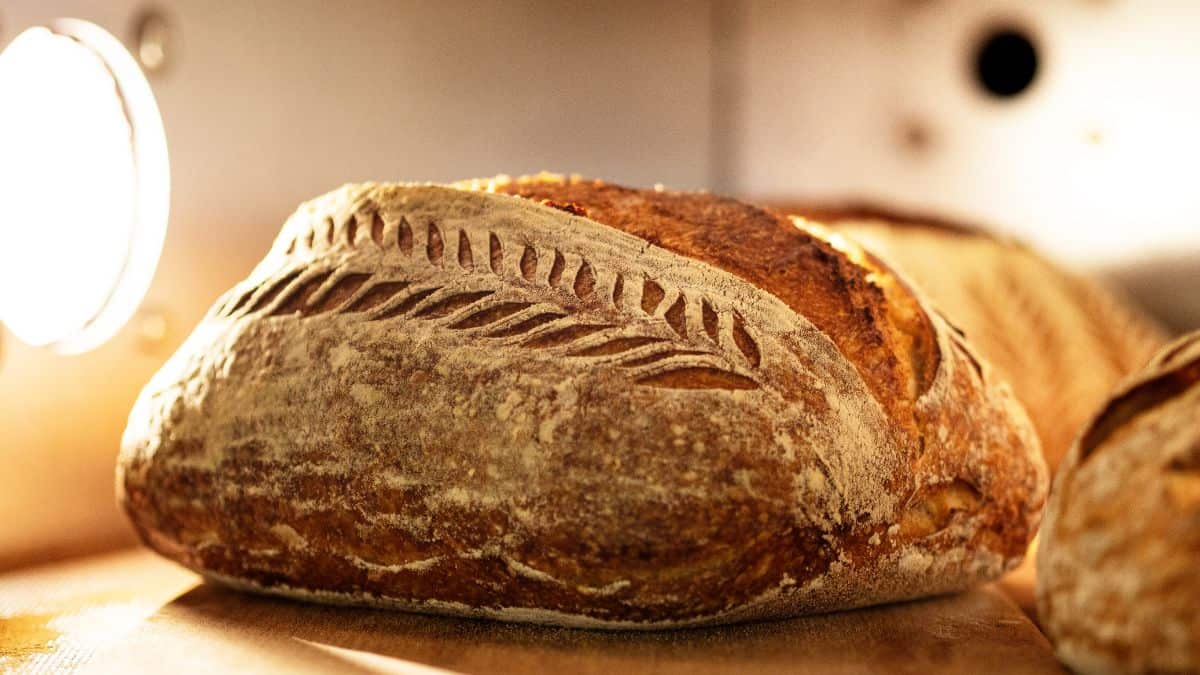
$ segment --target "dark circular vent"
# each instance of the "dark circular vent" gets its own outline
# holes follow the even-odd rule
[[[976,50],[974,64],[974,73],[978,85],[990,96],[1003,99],[1017,97],[1028,89],[1035,80],[1039,66],[1039,55],[1035,44],[1025,31],[1010,27],[1002,27],[985,33]]]

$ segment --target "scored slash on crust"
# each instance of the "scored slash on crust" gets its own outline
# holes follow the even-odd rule
[[[290,242],[285,252],[289,258],[342,246],[352,249],[371,242],[382,255],[394,250],[402,255],[401,265],[426,264],[419,277],[454,275],[443,283],[427,283],[390,276],[401,271],[396,264],[372,273],[348,270],[348,263],[317,271],[312,259],[289,267],[235,296],[215,313],[217,317],[234,318],[256,315],[305,319],[328,313],[362,316],[366,320],[447,320],[445,330],[473,331],[482,339],[515,339],[519,347],[534,350],[567,348],[566,357],[609,360],[617,367],[632,370],[635,383],[650,387],[736,390],[761,388],[751,372],[761,366],[761,351],[740,313],[732,310],[724,332],[720,315],[707,298],[699,299],[699,330],[691,330],[688,323],[689,298],[681,291],[668,303],[668,290],[651,278],[643,277],[637,307],[629,307],[625,275],[616,273],[610,293],[601,293],[596,268],[583,257],[570,275],[565,254],[556,248],[548,256],[526,242],[519,256],[506,256],[506,245],[495,232],[487,232],[487,267],[477,263],[470,235],[463,229],[449,239],[458,249],[451,254],[441,227],[433,221],[426,226],[424,247],[415,246],[413,225],[402,215],[390,228],[375,208],[348,217],[340,228],[344,236],[336,237],[337,226],[330,217]],[[585,339],[632,325],[631,319],[668,328],[658,334],[610,335],[599,343]],[[465,274],[487,287],[465,291],[457,287]],[[548,273],[539,279],[539,266],[550,262]]]

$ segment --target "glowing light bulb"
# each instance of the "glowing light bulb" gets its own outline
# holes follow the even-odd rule
[[[63,353],[81,352],[104,343],[130,318],[149,286],[161,252],[169,201],[169,170],[162,121],[149,86],[133,58],[116,39],[95,24],[64,19],[47,28],[32,28],[19,35],[0,55],[0,235],[0,319],[20,340],[33,345],[48,345]]]

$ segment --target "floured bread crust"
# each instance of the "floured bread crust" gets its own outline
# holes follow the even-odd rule
[[[228,293],[139,397],[124,438],[117,479],[122,502],[145,542],[163,554],[217,580],[270,593],[423,611],[583,626],[649,628],[719,623],[847,608],[958,590],[1015,566],[1038,523],[1047,481],[1035,435],[1021,408],[964,341],[885,268],[831,245],[773,213],[707,195],[627,190],[594,182],[544,177],[437,185],[350,185],[300,207],[251,277]],[[837,276],[808,291],[793,286],[779,259]],[[735,245],[719,250],[716,240],[760,242],[759,267]],[[659,215],[653,233],[631,226],[637,213]],[[550,196],[502,194],[536,189]]]
[[[1059,267],[1022,244],[934,218],[895,213],[865,206],[836,207],[793,204],[780,209],[828,224],[838,233],[848,234],[915,281],[1011,385],[1036,426],[1047,462],[1053,472],[1084,425],[1113,390],[1125,378],[1143,366],[1168,339],[1164,330],[1114,291]]]
[[[1064,662],[1082,673],[1180,673],[1200,671],[1200,576],[1196,573],[1200,546],[1200,332],[1184,338],[1163,349],[1144,370],[1120,387],[1073,447],[1056,478],[1038,556],[1038,615]]]

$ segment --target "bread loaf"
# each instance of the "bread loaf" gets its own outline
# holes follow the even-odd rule
[[[839,248],[773,212],[711,195],[625,188],[594,181],[542,176],[449,185],[350,185],[304,205],[289,219],[265,260],[222,299],[139,397],[123,440],[117,480],[123,505],[147,545],[216,581],[268,593],[420,611],[583,626],[650,628],[718,623],[840,609],[952,591],[997,576],[1020,560],[1040,517],[1047,480],[1034,432],[1021,408],[959,336],[887,268],[853,247]]]
[[[914,280],[1012,386],[1033,420],[1052,472],[1066,453],[1078,432],[1121,380],[1145,364],[1167,340],[1163,329],[1110,288],[1061,268],[1020,243],[987,234],[983,231],[926,217],[898,214],[867,207],[838,208],[792,205],[783,210],[817,219],[852,237]]]
[[[1056,478],[1038,556],[1038,609],[1040,619],[1063,662],[1084,673],[1200,673],[1200,372],[1200,332],[1177,341],[1160,352],[1144,370],[1120,387],[1072,448]]]

